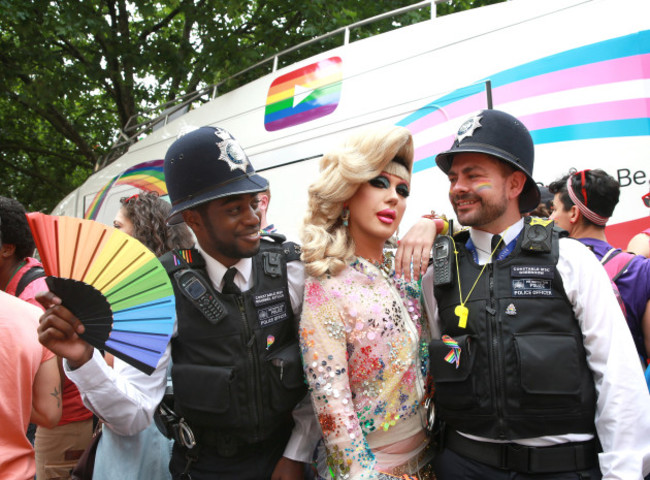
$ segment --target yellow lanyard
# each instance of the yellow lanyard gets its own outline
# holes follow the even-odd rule
[[[501,244],[508,229],[506,230],[492,251],[488,260],[484,265],[467,295],[463,301],[462,294],[461,281],[459,271],[458,253],[455,242],[452,236],[452,241],[453,241],[459,290],[459,298],[460,304],[455,307],[454,313],[458,316],[459,320],[458,324],[459,328],[466,328],[469,311],[465,304],[474,290],[486,267],[492,260],[494,254]]]

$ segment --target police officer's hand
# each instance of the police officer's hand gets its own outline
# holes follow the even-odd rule
[[[36,299],[46,310],[42,316],[37,330],[40,343],[57,355],[66,358],[70,367],[74,369],[86,363],[93,356],[93,347],[77,335],[85,331],[83,324],[68,309],[61,305],[61,300],[50,292],[41,292],[36,295]]]
[[[281,457],[281,458],[276,465],[272,475],[271,480],[302,480],[304,477],[304,463],[292,460],[286,457]]]
[[[398,276],[403,276],[407,281],[411,281],[411,262],[413,266],[413,280],[418,280],[427,270],[430,254],[436,235],[437,228],[433,220],[426,218],[422,218],[408,230],[405,236],[400,239],[395,259],[395,271]]]

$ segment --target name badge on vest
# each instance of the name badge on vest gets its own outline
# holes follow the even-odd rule
[[[555,267],[547,265],[520,265],[511,267],[512,295],[516,297],[549,297],[554,296],[552,288],[552,280],[554,277]]]
[[[284,289],[279,289],[272,291],[264,292],[254,296],[253,300],[256,307],[285,300]]]
[[[258,319],[261,327],[266,327],[285,320],[289,318],[286,309],[286,303],[280,303],[278,304],[272,305],[258,309]]]
[[[287,303],[285,299],[284,289],[279,289],[271,291],[264,292],[254,296],[253,300],[254,304],[257,308],[258,318],[259,323],[262,328],[269,326],[288,319],[289,317],[287,310]]]

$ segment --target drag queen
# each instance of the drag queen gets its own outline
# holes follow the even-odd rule
[[[427,419],[425,404],[429,395],[427,348],[430,335],[427,321],[421,314],[419,284],[398,279],[394,272],[392,251],[383,248],[396,232],[406,207],[413,160],[413,144],[410,132],[406,128],[389,126],[364,131],[350,138],[344,145],[324,156],[321,162],[321,177],[309,188],[309,206],[302,233],[303,249],[302,257],[307,273],[300,331],[304,367],[314,406],[323,432],[324,444],[318,464],[319,475],[323,478],[354,479],[380,478],[379,471],[397,476],[409,474],[422,479],[434,478],[430,465],[431,453],[426,433]]]

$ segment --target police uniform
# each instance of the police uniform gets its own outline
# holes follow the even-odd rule
[[[495,254],[491,233],[473,228],[457,236],[449,258],[451,279],[439,280],[434,288],[435,267],[430,267],[422,281],[424,305],[433,323],[432,338],[430,349],[430,362],[434,383],[440,452],[435,462],[438,479],[592,479],[603,478],[639,479],[650,471],[650,401],[632,340],[606,274],[594,256],[580,242],[560,236],[551,223],[521,218],[501,233],[504,250]],[[474,152],[491,155],[527,175],[527,182],[518,200],[521,213],[532,210],[539,202],[539,192],[532,178],[533,144],[529,133],[517,119],[503,112],[488,109],[461,125],[452,148],[435,159],[444,173],[449,172],[455,153]],[[463,326],[455,308],[463,302],[470,312]]]
[[[188,449],[175,442],[170,469],[176,478],[262,479],[270,477],[280,457],[309,463],[320,433],[309,400],[298,403],[305,392],[297,349],[297,319],[300,313],[304,283],[304,267],[296,259],[297,251],[287,245],[263,242],[260,253],[250,258],[242,258],[232,266],[237,272],[233,280],[241,292],[221,294],[226,267],[208,255],[197,244],[197,250],[179,251],[166,257],[164,262],[174,284],[177,308],[176,330],[166,352],[153,374],[148,376],[116,358],[113,372],[96,350],[92,359],[74,371],[66,367],[69,376],[80,388],[84,401],[116,434],[133,435],[148,425],[165,391],[167,366],[172,352],[174,357],[173,376],[177,408],[195,434],[196,446]],[[245,153],[229,132],[217,127],[203,127],[179,137],[165,154],[165,177],[172,207],[168,224],[182,223],[182,212],[226,196],[258,193],[268,188],[268,182],[256,174]],[[191,299],[198,290],[186,291],[178,284],[182,272],[197,272],[213,292],[209,310],[201,311]]]
[[[475,398],[476,390],[451,395],[460,403],[454,415],[461,417],[465,408],[472,410],[471,402],[482,403],[486,417],[480,427],[456,424],[453,417],[446,427],[447,432],[461,432],[465,438],[487,443],[507,441],[506,450],[520,450],[522,456],[512,453],[510,462],[526,462],[520,470],[515,464],[488,467],[489,458],[477,462],[485,476],[475,478],[499,478],[495,472],[491,477],[485,472],[531,471],[530,455],[540,454],[540,464],[552,466],[554,461],[542,458],[540,451],[523,449],[518,446],[542,450],[550,446],[575,443],[589,455],[591,447],[587,445],[597,432],[603,451],[599,456],[602,473],[615,472],[622,478],[641,478],[640,472],[650,470],[650,441],[646,433],[650,427],[650,403],[632,340],[606,274],[591,252],[575,240],[564,238],[558,240],[558,259],[554,269],[554,282],[560,282],[582,335],[587,365],[592,374],[596,396],[594,425],[589,434],[585,432],[579,419],[572,420],[564,429],[553,419],[553,408],[563,408],[558,401],[564,398],[576,406],[576,415],[584,392],[577,389],[581,378],[579,360],[573,357],[570,363],[556,363],[559,359],[550,359],[555,371],[549,372],[542,363],[550,358],[548,349],[566,347],[581,349],[580,345],[567,339],[566,333],[557,346],[548,333],[547,316],[535,315],[536,311],[527,311],[512,293],[496,302],[500,310],[494,312],[495,317],[510,324],[516,324],[523,318],[533,330],[536,322],[541,330],[533,335],[542,342],[530,342],[532,335],[508,333],[497,336],[499,349],[515,363],[505,373],[508,381],[523,396],[519,398],[504,397],[505,388],[499,391],[500,397],[494,398],[495,393],[482,391],[482,398]],[[467,378],[462,383],[466,388],[495,358],[479,351],[480,345],[465,346],[461,351],[459,369]],[[446,324],[441,320],[442,308],[434,296],[433,269],[429,269],[423,280],[423,294],[425,306],[434,324],[434,337],[441,338]],[[471,307],[467,330],[489,327],[488,311],[478,312],[475,305]],[[470,228],[470,236],[477,247],[490,252],[490,234]],[[522,404],[539,417],[519,425],[514,407]],[[430,357],[437,392],[436,370],[440,370],[440,349],[432,348]],[[509,242],[516,240],[523,226],[523,220],[509,228],[503,238]],[[507,279],[506,289],[523,279],[529,282],[543,280],[539,275]],[[507,272],[519,263],[517,258],[497,260]],[[497,410],[500,401],[504,407],[503,416],[509,428],[499,429],[502,423]],[[478,250],[478,264],[485,264],[489,256]],[[563,370],[574,373],[573,384],[569,384]],[[470,456],[458,451],[462,459],[474,465]],[[441,378],[441,384],[453,381],[451,374]],[[457,326],[450,330],[452,338],[458,339]],[[440,420],[445,420],[444,408],[437,413]],[[557,374],[564,383],[560,384],[553,380]],[[475,262],[470,256],[460,262]],[[554,398],[556,403],[546,406],[550,398]],[[480,328],[471,321],[484,323]]]
[[[236,463],[241,463],[235,478],[246,478],[245,469],[253,469],[250,478],[264,478],[264,470],[260,465],[274,466],[283,452],[293,426],[291,412],[306,393],[297,339],[297,319],[290,301],[287,272],[287,261],[296,263],[299,258],[299,249],[292,243],[279,243],[264,241],[258,254],[251,259],[241,259],[233,268],[237,269],[235,280],[240,293],[222,293],[225,267],[205,254],[193,249],[167,253],[161,259],[172,279],[177,279],[188,268],[207,278],[206,263],[210,265],[216,295],[226,314],[220,321],[210,321],[182,291],[178,280],[174,281],[179,322],[177,335],[172,339],[174,410],[187,421],[197,440],[197,469],[204,460],[216,468],[220,462],[231,468]],[[177,445],[174,450],[177,463],[184,469],[185,451]],[[210,458],[203,460],[207,448]]]

